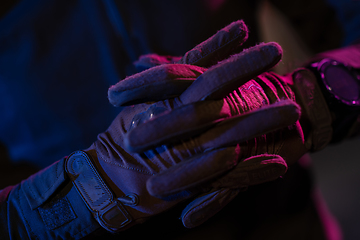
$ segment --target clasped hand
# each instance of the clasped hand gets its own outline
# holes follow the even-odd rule
[[[185,227],[193,227],[202,223],[219,211],[241,191],[252,185],[273,180],[286,173],[288,164],[295,162],[305,151],[303,133],[299,122],[300,108],[296,103],[294,93],[289,86],[275,75],[266,72],[281,60],[282,51],[279,45],[275,43],[261,44],[234,54],[247,37],[247,29],[242,21],[233,23],[187,53],[176,63],[156,66],[124,79],[109,89],[109,100],[114,105],[123,107],[106,132],[99,134],[98,139],[86,152],[104,180],[114,194],[115,201],[122,213],[126,215],[126,227],[143,221],[149,217],[169,209],[181,201],[190,198],[194,199],[184,210],[181,217]],[[123,226],[112,226],[105,222],[105,215],[95,216],[102,226],[111,231],[121,231]]]

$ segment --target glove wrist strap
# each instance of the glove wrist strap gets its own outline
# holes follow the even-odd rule
[[[331,141],[333,132],[331,124],[332,124],[332,117],[326,102],[323,96],[320,88],[318,84],[315,76],[310,70],[304,69],[300,69],[293,73],[293,79],[297,98],[302,102],[302,106],[304,109],[311,126],[311,131],[305,143],[307,148],[313,151],[319,150],[323,148]]]
[[[113,194],[100,176],[93,164],[90,157],[86,152],[80,151],[76,151],[69,156],[65,165],[66,171],[77,190],[89,209],[93,214],[94,217],[101,226],[108,231],[113,232],[117,232],[121,230],[126,226],[132,222],[132,218],[119,199],[115,199]]]

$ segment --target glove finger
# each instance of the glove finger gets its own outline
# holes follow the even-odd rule
[[[132,152],[141,152],[150,148],[175,141],[176,143],[181,139],[186,139],[192,136],[200,134],[215,124],[223,119],[230,117],[229,113],[221,110],[223,107],[223,100],[218,101],[202,101],[180,107],[163,113],[149,120],[137,125],[137,126],[129,131],[125,139],[125,148]]]
[[[159,198],[165,198],[169,196],[174,195],[183,191],[191,190],[205,185],[210,181],[228,172],[228,173],[210,184],[211,188],[215,189],[228,188],[246,188],[250,186],[272,181],[285,174],[287,170],[287,163],[281,156],[274,154],[263,154],[250,157],[238,163],[242,149],[238,146],[209,152],[201,156],[175,165],[163,172],[151,177],[147,182],[147,188],[150,194]]]
[[[207,99],[221,99],[248,81],[271,68],[279,62],[282,56],[282,48],[276,43],[262,43],[262,44],[255,46],[243,51],[240,53],[232,56],[226,60],[219,63],[210,68],[196,79],[196,81],[179,96],[180,100],[185,104]]]
[[[216,214],[218,212],[237,196],[240,191],[242,190],[238,189],[222,189],[214,191],[204,194],[198,197],[186,206],[181,215],[182,222],[184,226],[188,228],[192,228],[200,225]]]
[[[180,140],[195,136],[206,130],[208,130],[201,135],[197,141],[202,143],[202,149],[211,149],[217,147],[221,147],[243,142],[263,134],[294,124],[300,118],[300,106],[290,100],[284,100],[241,115],[221,121],[228,114],[223,115],[219,114],[222,105],[217,102],[211,106],[209,101],[202,103],[197,103],[175,109],[168,113],[141,124],[129,131],[124,140],[125,148],[132,152],[141,152],[166,143],[174,143]],[[212,127],[217,123],[216,127]]]
[[[216,214],[218,212],[237,196],[238,194],[249,186],[258,184],[274,180],[286,173],[287,165],[283,158],[277,155],[265,154],[251,157],[238,164],[236,168],[232,170],[225,176],[212,185],[216,189],[222,187],[218,190],[214,190],[210,193],[206,193],[198,197],[186,206],[181,215],[183,225],[188,228],[192,228],[200,225]]]
[[[281,156],[274,154],[262,154],[260,155],[252,156],[238,163],[236,167],[230,171],[225,175],[211,184],[211,187],[215,189],[228,188],[246,188],[249,186],[257,185],[263,183],[275,180],[286,173],[288,167],[286,162]]]
[[[141,71],[160,65],[173,63],[188,64],[204,67],[208,68],[218,62],[227,58],[231,55],[240,51],[239,47],[248,39],[248,30],[245,24],[242,20],[239,20],[230,24],[216,33],[211,37],[198,45],[186,53],[185,53],[183,57],[173,56],[165,56],[154,54],[146,54],[141,56],[134,64],[137,69]]]
[[[186,190],[190,190],[200,185],[209,180],[217,177],[226,172],[237,164],[239,157],[240,151],[239,147],[231,147],[227,148],[206,152],[200,156],[195,157],[187,161],[181,162],[162,172],[149,178],[147,182],[147,191],[153,196],[160,198],[167,198],[167,197]]]
[[[108,97],[111,104],[115,106],[122,106],[151,101],[158,101],[179,96],[188,86],[192,84],[195,79],[203,73],[206,69],[196,66],[181,64],[167,64],[155,67],[133,75],[125,79],[110,87],[108,91]]]
[[[192,82],[190,80],[194,80],[206,69],[197,69],[192,71],[201,73],[199,74],[188,76],[188,72],[178,71],[175,77],[171,75],[174,74],[172,67],[160,65],[166,63],[171,63],[177,60],[179,64],[189,64],[206,67],[212,65],[234,53],[234,52],[247,38],[248,31],[246,26],[243,21],[236,21],[221,30],[217,33],[188,52],[178,61],[178,57],[161,56],[154,54],[149,54],[142,57],[135,64],[138,68],[152,70],[151,72],[144,71],[127,78],[121,81],[109,89],[108,96],[110,103],[116,106],[122,106],[149,101],[158,101],[179,96]],[[152,68],[159,65],[157,69]]]
[[[231,55],[240,51],[240,46],[247,40],[248,36],[248,30],[245,24],[242,20],[240,20],[230,24],[205,41],[201,43],[194,48],[187,52],[178,62],[178,63],[195,65],[207,68],[227,58]]]
[[[182,57],[174,56],[166,56],[155,54],[147,54],[140,56],[140,57],[134,64],[137,69],[137,70],[142,71],[159,65],[166,64],[174,63],[178,62],[181,58]]]
[[[247,140],[290,126],[296,123],[300,117],[300,106],[290,100],[284,100],[244,114],[227,119],[221,122],[201,135],[198,140],[200,142],[203,149],[212,149],[218,147],[222,147],[244,142]]]

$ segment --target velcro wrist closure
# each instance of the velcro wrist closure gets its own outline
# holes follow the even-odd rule
[[[93,214],[95,218],[102,227],[108,231],[113,232],[117,232],[122,230],[132,222],[132,218],[119,199],[115,199],[112,192],[105,183],[93,164],[89,155],[83,151],[76,151],[68,157],[65,168],[67,173],[77,190],[89,209]]]

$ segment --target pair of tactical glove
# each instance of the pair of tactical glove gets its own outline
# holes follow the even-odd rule
[[[307,79],[309,72],[301,70],[285,78],[266,72],[280,61],[282,53],[281,47],[275,43],[261,44],[238,53],[234,53],[247,38],[247,29],[242,20],[231,24],[187,53],[175,63],[163,63],[159,56],[151,55],[142,59],[137,65],[162,63],[125,79],[108,89],[111,104],[124,107],[106,132],[99,135],[97,140],[88,150],[73,153],[67,160],[66,169],[74,184],[100,224],[109,231],[118,231],[169,209],[179,202],[189,198],[195,199],[184,209],[181,217],[185,227],[193,227],[202,223],[219,211],[241,191],[252,185],[273,180],[285,174],[288,167],[310,149],[305,146],[303,129],[299,121],[300,115],[300,106],[296,103],[293,79]],[[96,194],[87,194],[92,190],[88,174],[96,176],[96,186],[101,186]]]
[[[98,139],[86,150],[76,152],[26,180],[9,192],[8,202],[14,208],[8,208],[9,217],[19,216],[20,220],[9,221],[8,229],[18,229],[19,234],[51,238],[71,236],[83,237],[95,230],[99,224],[109,232],[119,232],[171,208],[180,202],[191,199],[181,216],[184,226],[191,228],[201,224],[219,211],[239,193],[249,186],[273,180],[285,174],[287,168],[309,150],[317,150],[325,146],[331,139],[331,119],[329,111],[316,83],[315,77],[309,70],[300,69],[287,76],[280,76],[267,71],[280,61],[282,53],[281,47],[275,43],[263,43],[241,52],[241,45],[247,38],[248,31],[243,21],[237,21],[224,28],[207,40],[188,52],[181,58],[169,58],[153,55],[144,56],[137,64],[148,69],[124,79],[109,89],[109,100],[115,106],[121,106],[120,111],[106,132],[98,134]],[[22,229],[15,222],[24,222]],[[43,226],[36,221],[44,221]]]

